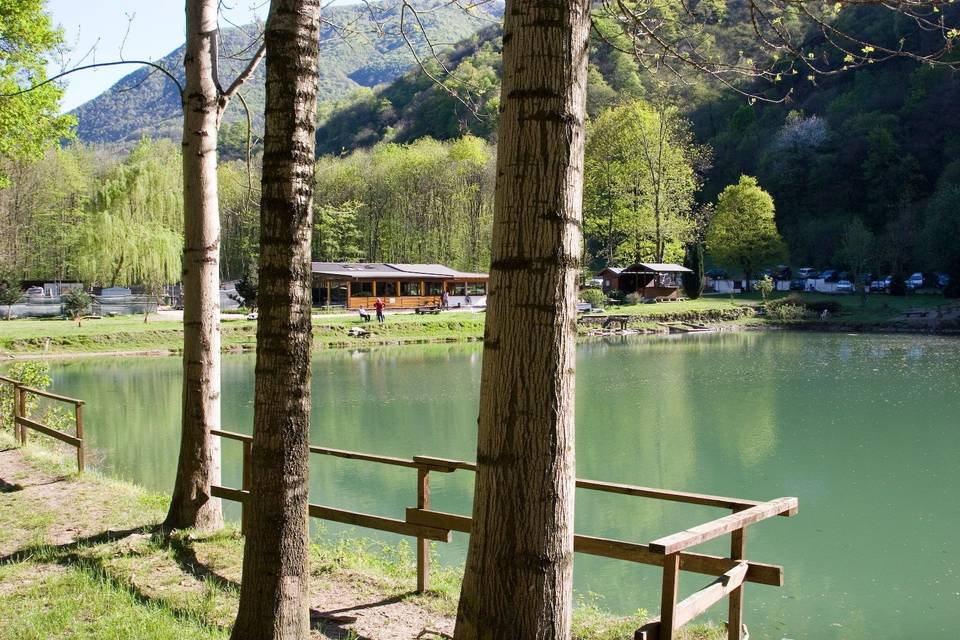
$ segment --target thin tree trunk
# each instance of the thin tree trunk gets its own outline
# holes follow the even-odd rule
[[[216,73],[217,39],[217,0],[186,0],[186,22],[185,87],[183,97],[183,133],[182,147],[184,207],[183,307],[184,319],[183,380],[181,442],[177,475],[171,503],[165,524],[175,528],[191,527],[208,530],[222,527],[221,501],[210,494],[210,486],[220,482],[220,444],[209,432],[220,427],[220,344],[219,259],[220,229],[217,186],[217,138],[220,110]]]
[[[222,526],[221,500],[211,497],[211,486],[220,482],[220,440],[211,435],[211,430],[220,429],[220,317],[219,260],[221,236],[218,201],[217,162],[217,139],[222,115],[232,97],[252,75],[263,57],[262,46],[225,92],[221,90],[217,74],[218,46],[217,0],[186,0],[186,21],[185,86],[182,97],[183,117],[182,160],[183,168],[184,226],[183,288],[184,326],[183,379],[181,442],[175,486],[165,525],[176,528],[218,529]]]
[[[308,594],[308,465],[311,394],[310,389],[311,313],[310,262],[320,0],[273,0],[264,33],[267,50],[265,129],[262,181],[256,377],[252,455],[252,491],[247,504],[248,530],[245,547],[239,612],[232,636],[233,640],[301,640],[309,637]]]
[[[455,635],[460,640],[479,638],[557,639],[570,637],[573,557],[575,307],[582,246],[582,191],[587,46],[590,1],[508,0],[505,10],[502,94],[488,316],[485,330],[473,523]]]

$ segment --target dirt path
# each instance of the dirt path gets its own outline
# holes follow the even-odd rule
[[[236,611],[242,553],[242,539],[234,533],[209,536],[166,536],[156,527],[163,515],[163,501],[133,486],[90,475],[63,474],[53,465],[26,458],[18,448],[0,448],[0,565],[24,564],[29,569],[15,573],[15,578],[0,581],[0,595],[10,595],[58,573],[94,567],[123,589],[135,589],[142,597],[178,613],[192,610],[192,601],[203,595],[222,601],[222,606],[213,607],[204,620],[215,628],[228,629]],[[314,638],[366,638],[384,640],[443,637],[452,634],[453,622],[449,604],[412,594],[409,586],[347,569],[338,569],[336,557],[312,567],[311,618]]]

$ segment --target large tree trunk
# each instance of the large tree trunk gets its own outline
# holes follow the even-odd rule
[[[320,0],[273,0],[264,33],[267,51],[265,130],[262,183],[256,379],[252,455],[252,491],[247,504],[247,530],[239,611],[232,636],[233,640],[303,639],[309,637],[308,594],[308,470],[310,415],[311,290],[310,247],[311,240],[315,121]]]
[[[494,638],[552,639],[570,637],[573,557],[575,308],[581,251],[583,149],[589,0],[508,0],[505,11],[502,91],[490,287],[484,347],[473,523],[455,634],[457,639]]]
[[[178,470],[170,508],[164,524],[177,528],[215,529],[223,526],[220,500],[210,495],[210,486],[220,481],[220,440],[210,434],[211,429],[220,429],[220,340],[219,265],[220,225],[218,207],[216,150],[220,111],[220,97],[215,76],[217,49],[217,0],[186,0],[186,21],[185,87],[183,95],[183,133],[182,148],[185,232],[184,237],[183,278],[184,325],[182,431]]]

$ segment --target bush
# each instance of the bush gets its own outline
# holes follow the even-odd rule
[[[788,303],[769,306],[767,306],[767,316],[773,320],[788,322],[804,320],[808,318],[811,313],[806,306],[795,304]]]
[[[67,294],[63,295],[61,299],[64,313],[71,319],[75,320],[79,320],[87,310],[91,303],[91,297],[80,289],[71,289]]]
[[[593,308],[602,308],[606,301],[606,297],[601,290],[593,288],[581,291],[580,296],[581,300],[585,302],[590,303]]]
[[[5,376],[19,381],[25,386],[41,389],[48,389],[52,382],[49,372],[49,362],[30,362],[16,362],[4,372]],[[13,390],[11,385],[3,383],[0,387],[0,428],[12,428],[13,404]],[[38,403],[37,397],[31,394],[27,394],[27,411],[29,416],[37,407]]]
[[[638,293],[631,293],[626,295],[625,300],[628,305],[634,305],[638,304],[642,301],[643,297]]]
[[[607,293],[607,297],[614,301],[618,303],[622,303],[625,299],[625,295],[621,290],[613,289]]]

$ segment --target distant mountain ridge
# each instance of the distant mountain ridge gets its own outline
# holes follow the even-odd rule
[[[407,43],[399,33],[400,7],[392,3],[332,7],[326,10],[320,37],[319,102],[341,99],[356,89],[387,83],[401,76],[417,63]],[[91,143],[131,143],[143,137],[179,139],[181,132],[181,105],[176,86],[161,72],[145,67],[128,74],[108,90],[72,111],[78,120],[77,136],[80,141]],[[458,42],[495,21],[502,12],[502,3],[494,3],[468,13],[441,0],[431,0],[417,5],[421,21],[431,42],[436,45]],[[241,71],[252,52],[250,28],[221,29],[220,80],[226,85]],[[256,130],[261,130],[264,99],[264,68],[262,64],[241,91],[250,108]],[[184,45],[156,61],[182,82]],[[407,36],[421,58],[430,55],[427,39],[422,32],[412,30],[407,23]],[[242,106],[235,100],[224,115],[224,124],[245,120]]]

